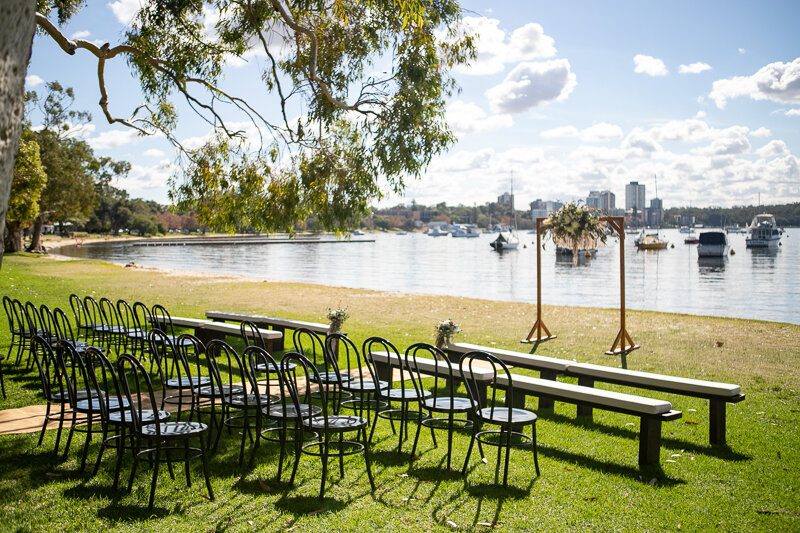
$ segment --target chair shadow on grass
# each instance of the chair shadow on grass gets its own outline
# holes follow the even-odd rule
[[[550,408],[537,411],[538,417],[544,420],[592,429],[609,435],[638,440],[640,435],[637,421],[634,429],[623,428],[599,423],[587,417],[573,417],[554,413]],[[662,436],[662,445],[684,450],[704,455],[732,461],[747,461],[752,459],[751,455],[741,453],[733,450],[727,445],[719,445],[701,444],[668,436]],[[670,429],[667,423],[662,431]]]

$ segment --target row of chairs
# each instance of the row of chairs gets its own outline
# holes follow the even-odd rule
[[[277,475],[280,479],[287,443],[294,434],[295,461],[290,482],[294,480],[300,456],[305,453],[321,456],[323,464],[320,497],[324,495],[328,456],[339,455],[341,476],[343,455],[365,452],[369,480],[374,489],[368,452],[379,418],[400,423],[398,452],[408,437],[408,422],[417,421],[412,458],[423,426],[429,427],[435,444],[435,429],[447,429],[448,439],[447,465],[449,469],[454,429],[472,428],[472,438],[462,471],[466,471],[474,443],[505,444],[506,467],[503,481],[506,485],[510,444],[515,430],[530,423],[534,431],[529,441],[533,446],[537,476],[539,472],[535,446],[535,415],[520,417],[520,410],[500,407],[496,396],[485,406],[478,404],[477,389],[468,388],[468,397],[456,396],[454,365],[446,364],[430,378],[421,374],[413,361],[420,356],[446,362],[447,356],[433,346],[422,343],[411,346],[402,356],[388,340],[374,336],[363,343],[361,351],[343,334],[330,335],[324,340],[309,330],[296,330],[293,349],[279,361],[273,359],[258,336],[244,330],[257,329],[254,324],[242,323],[242,337],[248,345],[240,355],[224,341],[212,341],[206,346],[195,337],[151,328],[138,350],[152,353],[150,372],[146,372],[135,354],[122,353],[112,365],[103,350],[88,345],[109,337],[93,337],[97,328],[85,328],[84,340],[68,341],[37,335],[33,355],[41,375],[47,374],[47,357],[34,357],[49,350],[55,359],[48,367],[61,369],[60,374],[47,382],[67,384],[59,387],[45,386],[49,417],[51,402],[72,408],[65,456],[74,430],[87,431],[81,468],[85,467],[93,422],[99,418],[103,433],[95,473],[107,444],[116,441],[118,448],[118,463],[114,478],[117,485],[126,427],[152,445],[148,448],[132,441],[126,447],[136,450],[135,458],[161,456],[170,437],[145,435],[141,431],[154,431],[154,424],[167,424],[161,432],[184,441],[208,433],[208,445],[215,451],[224,427],[235,428],[242,433],[239,460],[242,464],[247,440],[253,441],[250,466],[261,440],[275,441],[282,445]],[[371,354],[378,351],[395,354],[393,368],[399,379],[380,379]],[[124,397],[123,365],[128,375],[140,373],[135,381],[148,402]],[[113,384],[92,383],[91,373],[69,380],[70,372],[79,369],[105,369]],[[154,319],[152,308],[138,323],[159,325],[171,329],[170,319]],[[66,409],[60,409],[56,453],[58,449]],[[479,429],[486,422],[500,425],[500,430],[487,433]],[[163,393],[156,405],[153,379],[157,378]],[[160,460],[156,457],[151,492],[151,506]],[[205,461],[205,446],[202,442],[192,450]],[[502,363],[482,354],[491,364],[508,374]],[[201,408],[208,407],[209,419],[207,425],[200,420]],[[136,419],[130,406],[139,406],[139,430],[134,429]],[[354,408],[354,415],[340,415],[341,408]],[[167,404],[177,408],[174,420],[167,410]],[[344,440],[344,434],[356,431],[355,440]],[[86,326],[95,323],[85,318],[76,323]],[[189,422],[181,422],[181,416],[188,410]],[[115,435],[107,436],[110,427],[117,427]],[[117,391],[111,404],[112,395],[103,391]],[[164,308],[160,317],[170,317]],[[212,491],[206,474],[210,497]]]

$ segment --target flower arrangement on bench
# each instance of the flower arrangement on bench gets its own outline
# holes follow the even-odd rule
[[[330,322],[329,333],[338,333],[342,331],[343,324],[349,317],[346,306],[345,308],[328,309],[326,316]]]
[[[452,319],[448,318],[447,320],[439,322],[435,329],[436,335],[435,346],[440,349],[444,349],[451,341],[453,336],[462,331],[461,330],[460,325],[454,322]]]

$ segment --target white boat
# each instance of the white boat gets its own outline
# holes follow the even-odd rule
[[[435,237],[439,237],[446,236],[450,233],[449,232],[440,228],[441,227],[435,226],[437,227],[430,228],[428,232],[427,233],[428,236]]]
[[[772,214],[763,213],[755,216],[748,228],[746,243],[746,248],[777,248],[782,233],[776,223],[775,218]]]
[[[353,230],[351,234],[354,236],[362,236],[366,234],[362,231],[358,230]]]
[[[648,234],[643,229],[637,238],[634,243],[639,250],[659,250],[666,249],[668,245],[668,241],[662,240],[658,232]]]
[[[699,257],[724,257],[727,255],[729,248],[726,233],[719,231],[713,231],[709,232],[700,233],[699,240],[697,249]]]
[[[500,252],[517,249],[519,244],[519,239],[515,231],[509,231],[507,232],[501,232],[496,239],[490,242],[490,246],[496,251]]]
[[[479,237],[480,234],[477,225],[473,224],[460,224],[456,225],[453,225],[452,228],[451,236],[455,238],[474,238]]]
[[[682,226],[680,229],[680,233],[691,233],[692,231],[692,229],[690,227],[686,226]]]
[[[725,229],[726,233],[746,233],[746,228],[741,228],[743,227],[738,226],[738,224],[734,224],[731,226],[729,226]]]

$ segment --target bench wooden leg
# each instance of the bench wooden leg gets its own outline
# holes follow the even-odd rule
[[[588,417],[590,420],[593,416],[593,411],[592,407],[580,404],[577,404],[577,416],[582,417]],[[586,376],[579,376],[578,381],[579,386],[594,387],[594,378]]]
[[[641,417],[640,430],[639,455],[639,465],[643,465],[658,464],[660,457],[661,433],[661,427],[662,423],[661,418]]]
[[[513,397],[512,402],[512,408],[525,408],[525,406],[527,395],[522,392],[523,391],[516,390]],[[542,398],[540,398],[539,401],[540,408],[541,406]]]
[[[539,397],[538,402],[538,409],[554,409],[554,400],[550,398]],[[555,381],[557,373],[555,371],[545,370],[541,370],[540,373],[540,379],[546,379]]]
[[[724,445],[726,441],[726,402],[722,400],[711,399],[709,413],[709,440],[711,445]]]
[[[285,351],[285,344],[286,332],[284,327],[275,326],[271,328],[282,333],[281,338],[276,340],[272,341],[272,351]]]

